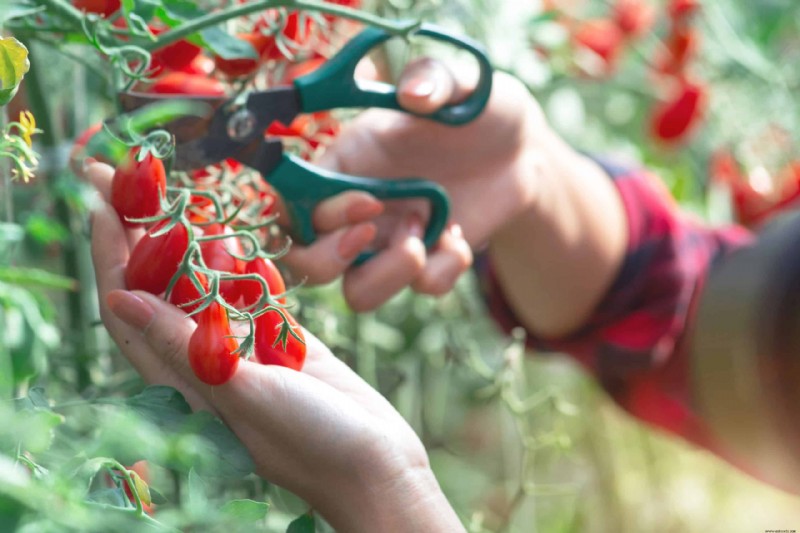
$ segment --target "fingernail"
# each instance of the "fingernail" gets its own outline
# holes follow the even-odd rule
[[[404,90],[410,95],[421,98],[428,97],[432,95],[436,88],[436,84],[432,81],[423,79],[424,80],[413,80],[407,84]]]
[[[457,239],[463,239],[463,231],[460,225],[455,223],[451,225],[450,230],[451,235]]]
[[[106,302],[112,312],[119,318],[126,323],[138,329],[143,330],[152,322],[155,312],[151,306],[136,295],[130,292],[121,290],[114,290],[109,292],[106,298]]]
[[[346,211],[346,219],[351,223],[355,223],[371,219],[381,214],[384,210],[384,203],[370,196],[360,201],[349,206]]]
[[[423,224],[422,220],[420,216],[416,214],[412,214],[407,217],[406,222],[407,234],[410,236],[421,240],[423,238],[424,230]]]
[[[353,261],[369,242],[373,240],[377,230],[376,226],[371,223],[363,223],[355,226],[346,231],[340,240],[337,247],[337,251],[342,260],[347,263]]]
[[[91,164],[98,162],[95,158],[91,157],[87,157],[83,160],[82,167],[82,173],[84,174],[87,172],[88,168]]]

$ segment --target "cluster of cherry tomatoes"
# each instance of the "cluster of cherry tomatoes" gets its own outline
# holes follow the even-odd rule
[[[286,307],[286,287],[280,272],[262,246],[274,236],[270,229],[276,202],[275,194],[262,178],[234,161],[188,173],[175,173],[169,180],[157,148],[145,143],[131,148],[115,169],[110,200],[125,227],[146,226],[147,231],[132,250],[125,274],[126,288],[160,295],[186,311],[198,323],[188,347],[190,365],[200,380],[213,386],[227,382],[234,375],[242,355],[251,354],[255,361],[301,370],[306,351],[302,329]],[[253,57],[223,58],[183,39],[153,51],[143,79],[138,81],[133,90],[161,94],[224,97],[246,88],[257,89],[286,84],[320,66],[339,44],[333,41],[350,37],[358,28],[345,21],[286,9],[273,9],[231,21],[237,28],[236,36],[253,48]],[[273,123],[266,133],[294,143],[301,155],[309,157],[336,134],[339,123],[327,112],[298,117],[292,124]],[[119,0],[73,0],[74,7],[103,17],[120,30],[128,25],[121,13]],[[154,37],[170,29],[156,20],[147,24]],[[358,0],[337,0],[328,3],[357,7]],[[84,144],[100,127],[96,126],[85,134]],[[247,335],[235,335],[243,326],[249,326]]]
[[[148,230],[132,250],[125,274],[126,288],[164,296],[172,303],[186,310],[198,324],[189,344],[189,362],[199,379],[213,386],[224,383],[233,376],[239,363],[241,350],[229,317],[231,311],[241,320],[247,321],[247,312],[252,318],[252,351],[254,359],[263,364],[275,364],[300,370],[304,362],[306,349],[302,329],[285,306],[285,283],[274,263],[260,251],[260,242],[267,238],[265,226],[248,224],[271,208],[273,200],[267,186],[256,179],[245,183],[238,175],[236,189],[247,193],[231,198],[229,182],[235,174],[221,167],[218,174],[208,172],[189,187],[168,187],[164,163],[147,147],[134,147],[116,167],[111,190],[111,202],[125,227],[134,228],[150,223]],[[236,212],[234,217],[227,212],[228,206]],[[228,171],[229,179],[223,179],[221,173]]]
[[[694,19],[701,7],[699,0],[667,0],[663,8],[669,28],[655,52],[651,67],[659,93],[658,98],[650,113],[649,132],[653,139],[663,143],[676,143],[685,139],[703,118],[707,100],[707,88],[690,69],[698,49],[699,35],[693,24]],[[606,16],[587,20],[579,19],[575,3],[564,0],[545,0],[545,8],[556,14],[557,19],[570,33],[570,51],[575,65],[582,75],[597,78],[605,78],[614,74],[628,49],[638,40],[653,30],[658,12],[652,0],[613,0]]]

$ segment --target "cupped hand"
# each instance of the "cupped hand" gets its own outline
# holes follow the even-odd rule
[[[223,419],[249,450],[261,476],[292,491],[306,499],[338,529],[350,531],[369,530],[377,524],[390,525],[401,519],[393,514],[404,505],[387,507],[380,502],[398,500],[413,508],[423,502],[438,505],[432,516],[442,515],[460,528],[429,469],[427,456],[417,436],[390,404],[339,360],[318,340],[307,331],[307,360],[302,373],[276,366],[264,366],[252,361],[242,361],[234,377],[224,385],[212,387],[197,380],[188,364],[187,346],[196,324],[178,308],[149,293],[125,290],[124,273],[132,246],[140,235],[124,229],[110,204],[103,202],[93,215],[92,246],[102,319],[119,348],[148,383],[173,386],[182,392],[193,409],[209,410]],[[102,193],[107,190],[114,171],[106,165],[95,163],[88,166],[86,174]]]
[[[407,285],[422,293],[438,295],[448,292],[472,261],[472,250],[484,245],[496,231],[524,209],[535,197],[538,140],[548,129],[537,104],[522,83],[506,74],[496,73],[488,106],[476,120],[458,128],[402,113],[378,109],[366,111],[344,127],[337,139],[318,162],[321,166],[352,175],[382,178],[423,178],[443,185],[451,199],[451,220],[435,248],[426,252],[421,240],[428,217],[427,205],[411,201],[384,203],[363,192],[347,192],[318,205],[313,219],[320,239],[308,247],[294,246],[284,261],[300,277],[312,283],[326,283],[344,274],[344,295],[350,306],[358,311],[373,310]],[[470,84],[451,74],[443,64],[427,59],[415,62],[406,69],[398,84],[398,97],[402,107],[419,114],[429,113],[449,103],[457,102],[468,95]],[[351,266],[358,254],[376,243],[382,252],[362,266]]]

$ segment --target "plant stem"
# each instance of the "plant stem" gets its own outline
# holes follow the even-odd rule
[[[2,174],[3,184],[3,197],[5,209],[5,220],[9,223],[13,223],[13,196],[11,186],[11,173],[8,159],[4,157],[0,159],[0,174]],[[0,135],[3,135],[9,122],[6,106],[0,109]]]
[[[73,211],[64,195],[58,191],[56,179],[59,169],[59,161],[50,161],[51,174],[46,178],[46,185],[50,196],[53,200],[57,219],[69,230],[71,237],[63,246],[64,274],[68,277],[77,280],[82,290],[67,293],[67,329],[74,336],[75,364],[78,391],[86,389],[91,383],[88,365],[91,359],[91,343],[88,337],[94,333],[87,327],[91,319],[87,316],[85,302],[89,300],[88,292],[94,287],[93,274],[80,252],[86,245],[82,236],[82,227],[80,217]],[[35,49],[28,40],[23,43],[28,48],[31,61],[31,67],[26,77],[26,88],[31,108],[43,132],[39,138],[43,148],[43,156],[53,158],[59,141],[48,99],[45,95],[39,69],[43,66],[36,59]],[[90,297],[95,298],[92,291]],[[52,3],[61,3],[56,0]]]
[[[148,51],[155,50],[209,27],[214,26],[231,19],[271,8],[282,7],[289,7],[300,10],[314,11],[361,22],[370,26],[382,29],[393,35],[406,35],[418,27],[420,22],[414,20],[400,21],[392,21],[358,10],[343,6],[310,0],[259,0],[213,12],[184,23],[179,26],[160,35],[154,41],[143,41],[135,44]],[[41,0],[51,3],[59,0]]]

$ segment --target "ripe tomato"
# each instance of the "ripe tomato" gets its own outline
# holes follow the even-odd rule
[[[124,226],[131,228],[140,227],[140,223],[129,222],[128,218],[142,218],[156,215],[161,212],[160,197],[166,194],[166,177],[164,163],[149,152],[139,161],[140,147],[133,147],[116,168],[112,181],[111,192],[111,204],[117,212]]]
[[[175,71],[167,73],[160,77],[150,86],[149,92],[159,94],[178,94],[198,96],[209,96],[214,97],[225,96],[226,92],[225,87],[220,81],[206,76],[194,75],[179,71]]]
[[[249,58],[223,59],[222,57],[214,55],[214,61],[217,69],[230,78],[240,78],[250,76],[257,70],[259,63],[259,59]],[[251,45],[255,54],[260,57],[268,45],[268,41],[270,38],[257,31],[252,33],[244,33],[236,35],[238,38],[247,42]]]
[[[143,290],[156,295],[163,293],[166,289],[171,279],[177,271],[187,249],[189,237],[186,228],[179,222],[166,233],[157,237],[150,236],[167,225],[168,219],[158,223],[147,233],[138,242],[131,253],[125,273],[126,286],[130,290]]]
[[[259,274],[266,282],[269,288],[269,294],[274,295],[283,294],[286,290],[284,281],[278,269],[271,260],[259,257],[245,264],[244,274]],[[256,281],[243,280],[238,282],[241,295],[245,306],[255,304],[262,296],[262,285]],[[278,301],[283,304],[287,301],[281,297]]]
[[[99,161],[111,164],[110,160],[100,153],[88,153],[86,147],[93,137],[101,131],[103,126],[102,122],[98,122],[89,127],[77,136],[70,151],[69,160],[70,167],[74,173],[80,175],[82,171],[83,162],[88,157],[92,157]]]
[[[229,323],[226,310],[218,302],[213,303],[199,314],[198,326],[190,338],[188,348],[188,356],[190,365],[198,379],[209,385],[221,385],[232,378],[239,364],[239,356],[234,352],[239,348],[236,339],[232,338],[233,333]]]
[[[700,7],[700,0],[669,0],[667,7],[667,11],[671,20],[674,22],[681,22],[698,11]]]
[[[291,11],[283,20],[283,26],[280,30],[282,37],[285,41],[289,41],[290,47],[294,49],[303,47],[307,43],[311,36],[314,28],[314,22],[310,17],[304,16],[305,24],[301,29],[300,21],[301,15],[296,11]],[[261,57],[267,59],[282,60],[286,59],[284,53],[279,47],[273,34],[275,25],[282,21],[277,20],[277,16],[275,11],[270,10],[255,24],[255,32],[264,34],[266,40],[260,51]]]
[[[177,280],[170,293],[169,300],[172,304],[179,307],[188,314],[199,307],[200,303],[186,306],[182,305],[196,300],[203,296],[198,290],[187,275],[183,275]],[[208,291],[209,287],[207,277],[201,272],[196,273],[198,279],[205,290]],[[197,321],[197,314],[191,317]]]
[[[684,138],[697,123],[702,119],[708,94],[704,85],[687,81],[682,81],[676,96],[670,100],[657,106],[653,111],[651,122],[651,134],[655,139],[666,142],[676,142]]]
[[[283,83],[288,85],[298,78],[308,74],[316,70],[326,62],[326,58],[320,56],[298,63],[292,63],[287,67],[282,80]]]
[[[612,8],[613,14],[613,18],[620,29],[626,36],[632,37],[636,37],[645,33],[652,27],[655,20],[655,8],[646,0],[616,0]]]
[[[674,26],[664,42],[665,46],[657,57],[654,62],[656,71],[664,74],[675,75],[682,74],[690,62],[695,57],[699,42],[699,37],[697,31],[690,27],[680,26]]]
[[[577,29],[573,37],[574,42],[578,49],[588,50],[602,61],[602,70],[599,74],[606,75],[611,74],[615,69],[623,48],[625,36],[616,23],[609,19],[594,19],[582,23]]]
[[[187,74],[206,77],[210,76],[213,71],[215,66],[212,58],[201,54],[196,57],[193,61],[181,69],[176,69]]]
[[[278,341],[283,323],[281,313],[277,311],[270,311],[258,317],[256,321],[254,356],[259,363],[267,365],[278,365],[301,371],[306,355],[306,346],[303,331],[293,316],[288,311],[283,310],[290,327],[301,337],[302,342],[289,333],[286,335],[285,344]]]
[[[181,39],[152,52],[151,57],[151,68],[154,74],[162,72],[164,69],[175,70],[182,70],[188,67],[202,52],[202,48],[184,39]],[[155,36],[165,32],[170,28],[162,27],[149,27]]]
[[[106,18],[108,17],[121,8],[121,0],[73,0],[72,5],[77,9],[89,13],[94,13]]]
[[[212,269],[233,274],[244,274],[245,265],[244,261],[232,256],[231,252],[240,256],[245,254],[238,239],[230,238],[200,242],[201,253],[206,266]],[[239,282],[232,280],[228,280],[220,282],[220,293],[225,301],[232,305],[236,304],[241,294]],[[204,228],[204,235],[221,235],[225,233],[231,233],[231,229],[216,223]]]

